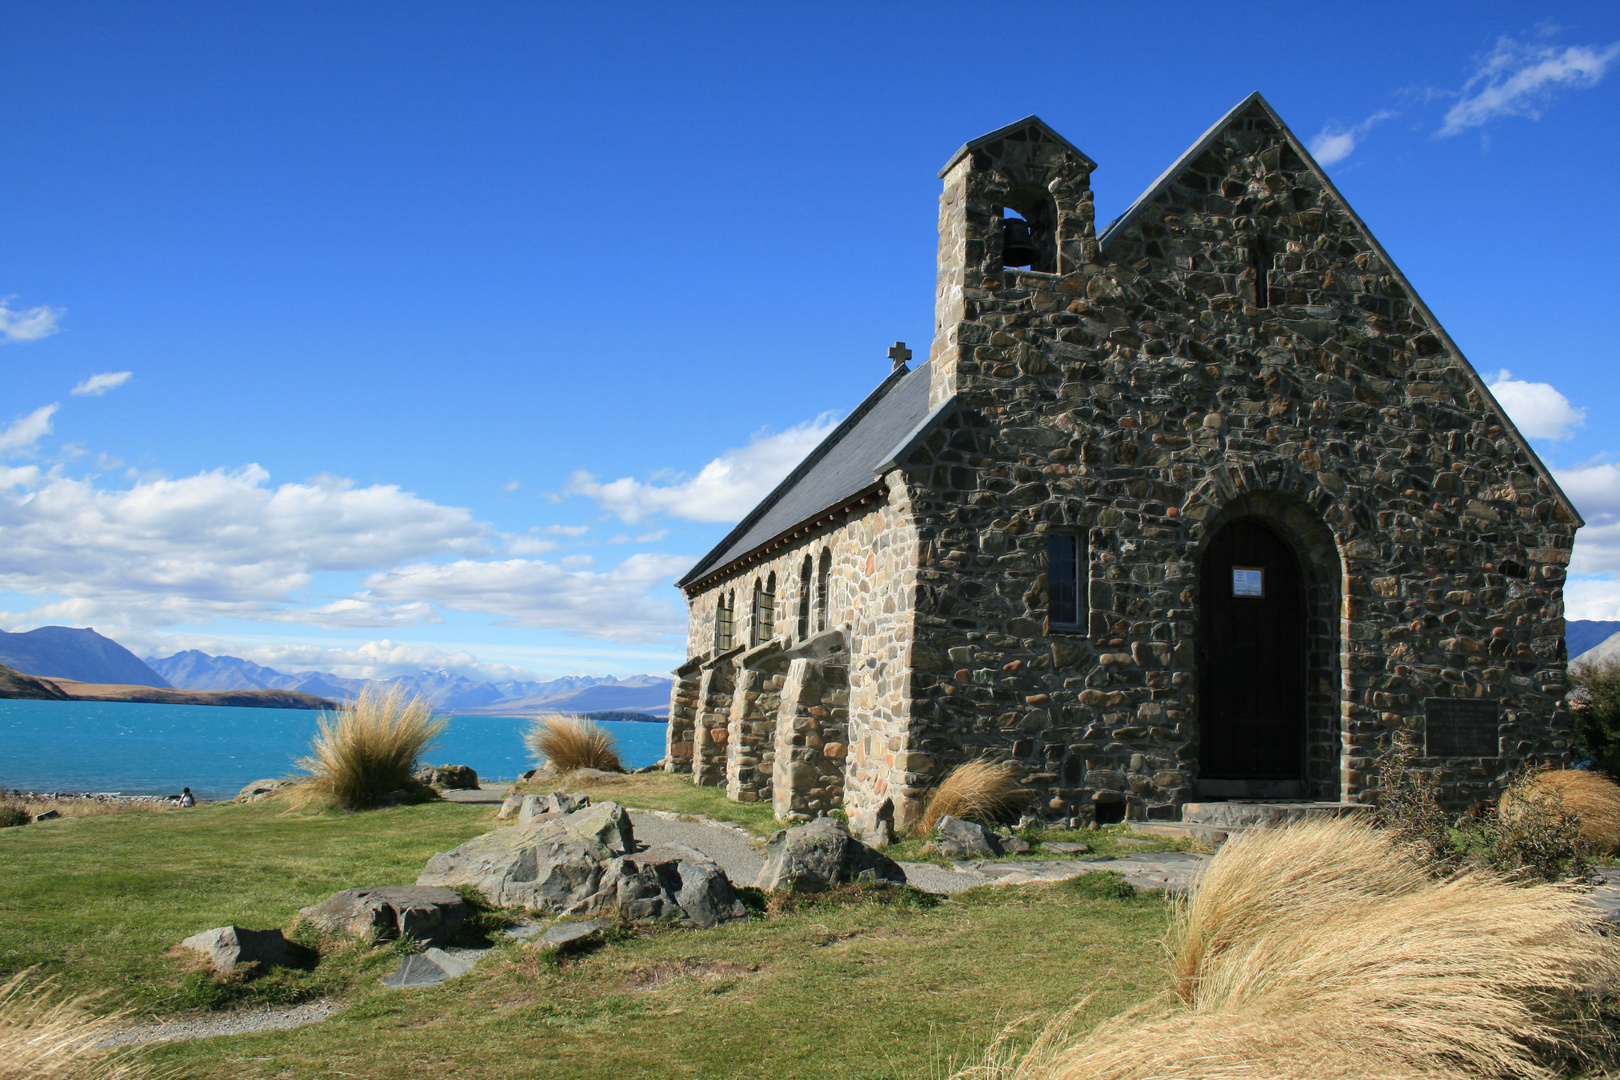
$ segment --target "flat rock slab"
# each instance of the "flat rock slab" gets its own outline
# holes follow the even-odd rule
[[[1042,842],[1041,847],[1043,851],[1058,854],[1084,854],[1092,852],[1091,846],[1083,842],[1075,842],[1056,841],[1052,842]]]
[[[462,804],[489,805],[501,805],[505,797],[510,785],[500,785],[496,786],[487,786],[471,789],[448,789],[439,793],[444,800]]]
[[[594,921],[560,923],[550,928],[539,938],[538,945],[543,948],[560,949],[596,937],[607,926],[606,922]]]
[[[971,881],[967,888],[981,884],[1001,884],[1014,885],[1061,881],[1096,872],[1118,872],[1138,893],[1162,890],[1177,894],[1189,893],[1212,856],[1192,853],[1167,852],[1087,860],[1033,861],[959,862],[954,865],[954,872]],[[960,889],[938,890],[917,884],[928,891],[963,891]]]
[[[475,961],[456,956],[436,948],[430,948],[422,953],[409,955],[403,959],[400,970],[383,977],[382,985],[393,988],[411,988],[437,985],[471,971],[475,965]]]
[[[374,932],[384,940],[407,936],[438,945],[448,941],[459,928],[469,912],[469,906],[462,896],[451,888],[428,886],[386,886],[343,890],[319,904],[300,910],[299,917],[327,933],[344,933],[361,936]]]

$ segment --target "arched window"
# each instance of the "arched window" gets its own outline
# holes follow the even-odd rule
[[[772,639],[774,632],[774,613],[776,582],[776,575],[772,571],[762,588],[756,578],[756,606],[754,620],[757,635],[753,644],[762,644]]]
[[[733,610],[734,606],[734,593],[722,593],[717,599],[715,648],[717,653],[728,651],[733,646],[734,630]]]
[[[812,556],[806,555],[802,563],[799,587],[799,608],[797,624],[797,636],[800,641],[806,640],[810,633],[812,604],[811,599],[813,564]]]
[[[831,561],[830,550],[824,549],[821,553],[816,585],[815,618],[817,632],[823,632],[827,630],[829,623],[828,611],[829,599],[829,584]]]

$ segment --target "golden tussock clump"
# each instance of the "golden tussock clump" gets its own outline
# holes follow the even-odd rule
[[[917,835],[922,836],[932,831],[940,817],[948,815],[963,820],[973,820],[989,825],[1021,807],[1027,799],[1027,792],[1021,787],[1018,767],[1010,763],[981,758],[958,765],[928,795],[923,814],[916,826]]]
[[[139,1080],[152,1074],[131,1057],[131,1050],[110,1051],[98,1045],[119,1029],[123,1015],[94,1016],[85,1011],[86,997],[67,997],[56,992],[51,980],[35,980],[30,968],[0,984],[0,1080]]]
[[[542,761],[563,774],[583,767],[610,772],[624,772],[614,737],[589,718],[555,714],[539,716],[525,737],[526,746]]]
[[[1531,798],[1543,792],[1564,811],[1577,817],[1581,838],[1599,852],[1610,853],[1620,850],[1620,787],[1601,773],[1582,770],[1548,770],[1535,775],[1524,788]],[[1503,818],[1513,817],[1520,797],[1517,788],[1510,788],[1498,809]]]
[[[309,755],[296,763],[310,775],[284,794],[295,808],[325,804],[353,810],[372,808],[378,795],[403,789],[414,791],[419,787],[412,778],[418,760],[447,725],[444,718],[434,718],[430,702],[420,695],[407,699],[402,688],[395,686],[384,692],[368,686],[351,705],[334,715],[322,713]]]
[[[1175,906],[1167,939],[1172,990],[1081,1035],[1083,1002],[1050,1022],[1026,1050],[1011,1029],[991,1047],[985,1064],[957,1073],[962,1080],[1328,1080],[1504,1076],[1551,1080],[1557,1058],[1578,1054],[1583,1040],[1597,1035],[1582,1011],[1595,992],[1612,988],[1620,974],[1620,945],[1598,932],[1600,915],[1568,887],[1519,883],[1479,870],[1438,881],[1421,865],[1403,857],[1390,835],[1351,820],[1331,820],[1265,830],[1230,841],[1211,863],[1192,898]]]

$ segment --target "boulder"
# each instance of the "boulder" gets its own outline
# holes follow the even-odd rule
[[[513,794],[505,797],[500,808],[495,815],[496,820],[504,821],[512,819],[520,810],[526,796],[519,794]]]
[[[470,840],[451,851],[434,854],[417,880],[417,886],[474,886],[491,904],[559,914],[592,914],[612,899],[611,885],[606,896],[601,895],[605,868],[615,854],[593,837],[581,836],[561,820],[553,819],[532,824],[503,827]]]
[[[887,846],[895,842],[895,833],[893,819],[894,810],[892,800],[886,799],[879,804],[857,812],[851,819],[850,832],[859,839],[873,846]]]
[[[932,853],[955,859],[992,857],[1003,852],[996,836],[982,825],[943,814],[936,824],[928,850]]]
[[[265,779],[255,781],[241,788],[234,801],[240,803],[256,802],[270,797],[287,788],[292,786],[292,782],[280,779]]]
[[[536,819],[547,813],[544,803],[538,795],[528,794],[521,796],[517,814],[518,824],[526,826],[534,824]]]
[[[47,810],[33,816],[32,821],[39,822],[61,819],[62,815],[59,811],[53,809]]]
[[[569,773],[568,778],[572,780],[606,779],[613,780],[621,779],[624,773],[610,772],[593,768],[579,768]]]
[[[624,854],[634,851],[636,846],[630,817],[619,804],[610,801],[588,805],[565,816],[563,820],[568,828],[582,836],[588,836],[619,854]]]
[[[291,950],[280,929],[252,930],[231,925],[208,930],[184,939],[181,946],[204,954],[213,970],[222,975],[232,975],[244,964],[256,963],[264,967],[293,966],[294,960]]]
[[[474,963],[436,948],[430,948],[422,953],[408,955],[403,959],[400,970],[383,977],[382,981],[384,986],[395,988],[407,988],[433,986],[473,970]]]
[[[407,936],[439,945],[451,939],[471,910],[466,900],[452,889],[442,887],[401,886],[351,889],[338,892],[319,904],[301,909],[299,917],[325,932],[363,936],[372,932],[384,940]]]
[[[666,844],[616,860],[610,871],[621,918],[632,923],[678,922],[705,929],[719,924],[748,918],[747,912],[723,870],[706,855],[682,844]]]
[[[554,813],[567,814],[591,806],[590,795],[583,793],[574,793],[552,792],[545,800],[547,810]]]
[[[834,885],[862,879],[904,884],[907,879],[904,871],[897,863],[854,838],[833,818],[819,818],[804,826],[778,831],[768,843],[766,861],[755,882],[756,887],[770,891],[783,890],[805,893],[822,891]]]
[[[415,773],[413,778],[422,784],[452,789],[476,789],[480,786],[476,772],[470,766],[460,765],[445,765],[425,768]]]
[[[595,920],[583,922],[563,922],[549,928],[538,938],[537,945],[544,949],[563,949],[587,941],[600,938],[600,932],[606,927],[606,923]]]

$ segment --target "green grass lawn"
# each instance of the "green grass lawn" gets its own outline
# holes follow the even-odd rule
[[[299,909],[345,887],[411,883],[429,856],[491,828],[491,808],[440,803],[353,814],[287,815],[273,802],[151,814],[89,817],[0,831],[0,863],[8,871],[0,902],[0,976],[36,964],[74,990],[106,990],[103,1007],[132,1006],[149,1017],[334,995],[345,1004],[337,1018],[301,1029],[156,1046],[146,1052],[156,1063],[196,1078],[434,1077],[549,1078],[615,1077],[928,1078],[947,1076],[949,1061],[971,1061],[1005,1023],[1030,1012],[1050,1013],[1095,990],[1088,1015],[1096,1020],[1162,989],[1163,900],[1131,896],[1111,874],[1060,885],[987,888],[941,900],[904,890],[878,890],[857,901],[801,905],[718,930],[633,933],[584,956],[551,963],[518,942],[504,941],[469,975],[437,988],[391,992],[379,981],[399,960],[388,947],[308,939],[322,954],[313,970],[276,972],[243,985],[221,984],[169,950],[184,936],[221,924],[285,928]],[[777,827],[767,816],[676,779],[655,777],[632,792],[633,777],[591,788],[594,797],[737,820],[763,834]]]

